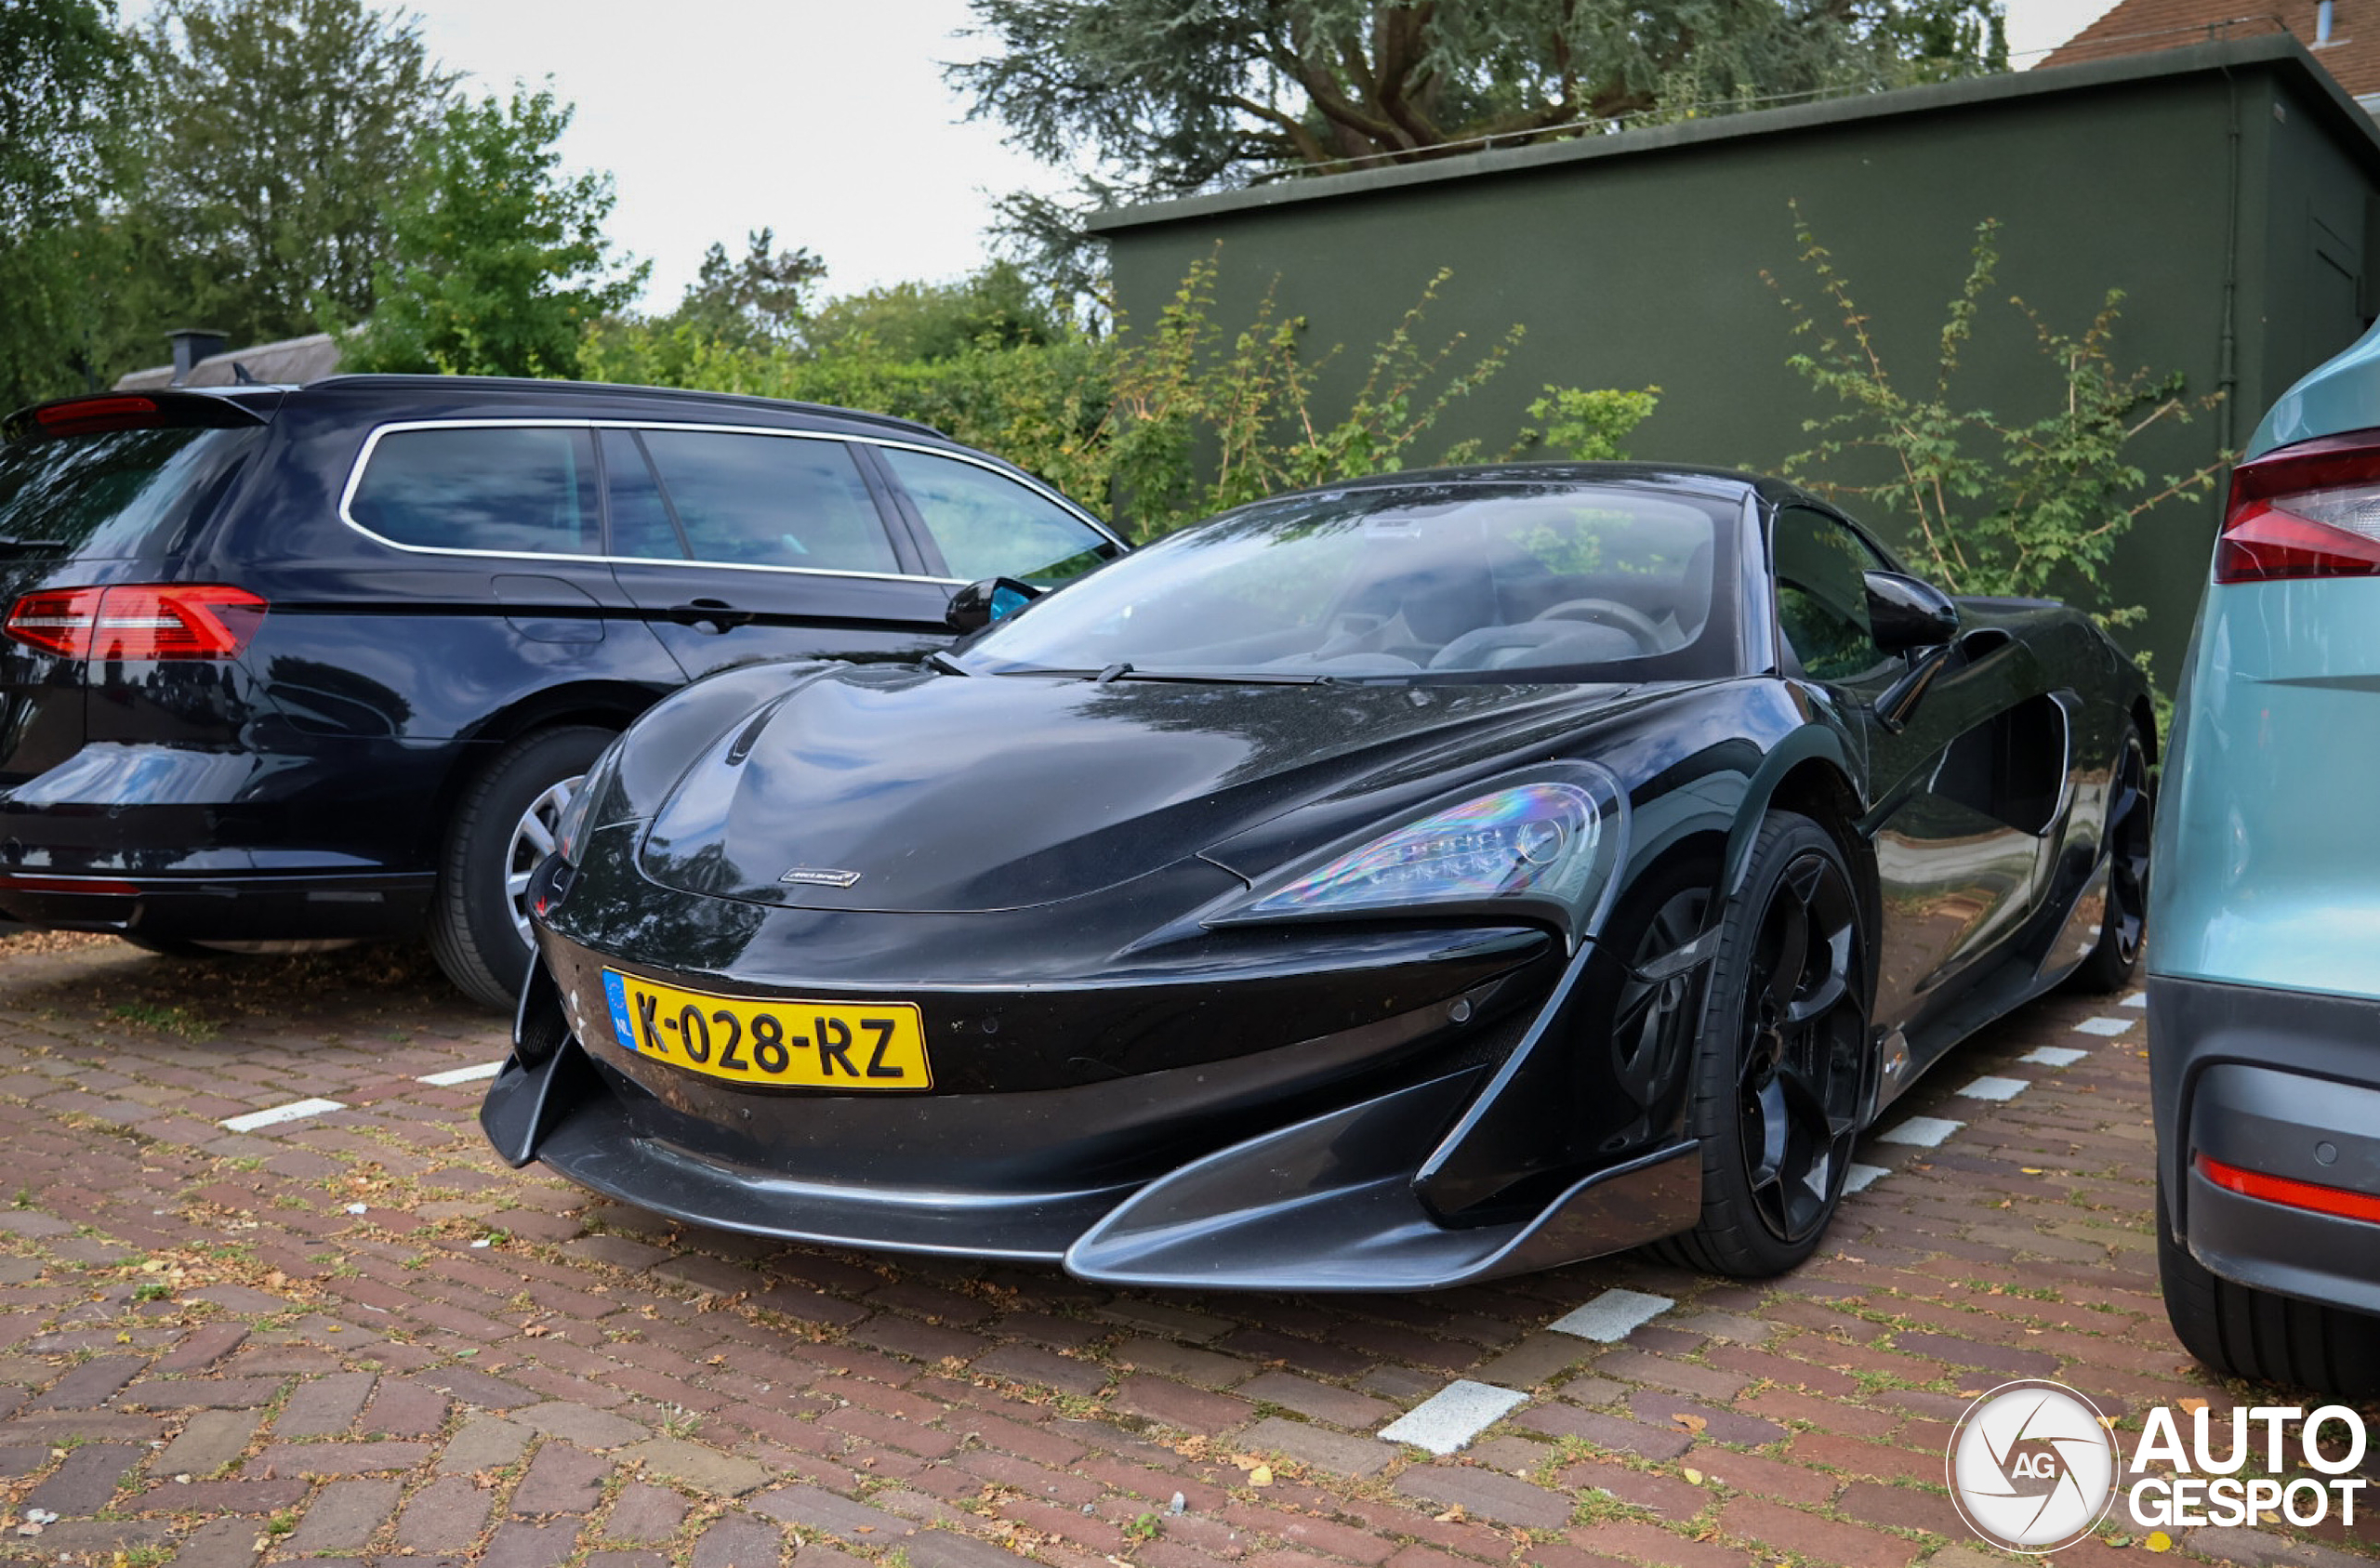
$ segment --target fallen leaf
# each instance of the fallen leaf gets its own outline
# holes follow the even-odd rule
[[[2153,1531],[2147,1538],[2144,1544],[2149,1551],[2162,1553],[2170,1550],[2174,1544],[2172,1539],[2164,1531]]]
[[[1959,1390],[1956,1397],[1966,1399],[1980,1398],[1982,1390],[1978,1389],[1967,1389]]]
[[[2033,1175],[2045,1174],[2044,1167],[2020,1167],[2023,1174]]]
[[[1444,1523],[1455,1523],[1464,1522],[1467,1516],[1462,1506],[1458,1504],[1433,1517],[1435,1522]]]
[[[2175,1402],[2180,1409],[2194,1414],[2206,1410],[2209,1404],[2208,1401],[2202,1398],[2184,1398]]]
[[[2104,1415],[2097,1417],[2098,1424],[2108,1430],[2114,1430],[2117,1423],[2115,1417]]]
[[[1688,1432],[1699,1433],[1707,1429],[1708,1423],[1707,1418],[1688,1413],[1674,1413],[1672,1418],[1674,1423]]]
[[[1682,1467],[1681,1472],[1683,1476],[1689,1483],[1699,1485],[1702,1483],[1704,1479],[1702,1472],[1691,1467]]]
[[[1274,1475],[1271,1466],[1264,1464],[1260,1464],[1249,1472],[1249,1484],[1257,1487],[1267,1487],[1273,1484]]]

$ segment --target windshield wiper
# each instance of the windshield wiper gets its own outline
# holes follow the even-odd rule
[[[1075,668],[1024,666],[990,672],[1002,676],[1087,679],[1103,685],[1115,680],[1212,684],[1316,685],[1336,683],[1336,678],[1326,674],[1302,674],[1274,671],[1251,671],[1233,672],[1154,669],[1144,669],[1123,662],[1102,668]]]
[[[20,553],[48,549],[63,549],[69,547],[65,540],[8,536],[0,536],[0,552]]]
[[[972,673],[943,652],[938,650],[927,653],[921,663],[948,674],[969,678]]]
[[[1220,672],[1182,670],[1144,670],[1126,664],[1100,673],[1101,680],[1120,679],[1182,683],[1310,685],[1333,683],[1333,678],[1326,674],[1302,674],[1276,671]]]

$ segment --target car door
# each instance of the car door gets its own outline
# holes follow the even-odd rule
[[[678,683],[678,670],[637,620],[603,559],[593,434],[580,421],[404,422],[379,427],[365,441],[339,503],[342,520],[380,547],[275,560],[257,581],[294,612],[271,639],[266,675],[274,702],[310,725],[339,732],[438,737],[471,731],[493,712],[538,690],[577,679],[634,682],[654,697]]]
[[[2047,720],[2024,705],[2025,683],[2011,666],[2027,656],[2011,640],[1977,638],[1971,649],[1957,649],[1899,728],[1882,721],[1875,703],[1908,669],[1904,659],[1878,649],[1869,627],[1864,582],[1867,571],[1896,569],[1869,541],[1841,519],[1811,507],[1780,507],[1771,531],[1778,621],[1787,669],[1810,680],[1866,743],[1875,815],[1871,824],[1884,914],[1878,938],[1879,992],[1872,1016],[1880,1029],[1911,1028],[1952,1001],[2000,942],[2020,929],[2038,891],[2045,854],[2041,809],[2021,787],[2064,769],[2039,770],[2024,748],[2044,722],[2057,724],[2056,745],[2064,746],[2062,709]]]
[[[868,662],[911,662],[951,639],[943,619],[953,585],[926,578],[913,544],[852,445],[835,437],[776,431],[647,426],[606,428],[600,433],[614,574],[691,679],[760,660],[829,657]]]
[[[929,571],[968,583],[1003,575],[1045,587],[1065,582],[1124,552],[1122,543],[1053,495],[994,467],[960,455],[889,443],[876,443],[870,449],[887,475],[896,501],[914,528]]]

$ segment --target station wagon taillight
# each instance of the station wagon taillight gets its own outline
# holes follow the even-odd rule
[[[0,628],[10,639],[47,652],[76,658],[106,660],[199,660],[235,657],[249,644],[269,601],[248,590],[223,585],[119,585],[40,591],[19,598]]]
[[[2223,528],[2215,550],[2214,577],[2220,584],[2380,574],[2380,430],[2366,430],[2294,444],[2240,465],[2235,468]]]

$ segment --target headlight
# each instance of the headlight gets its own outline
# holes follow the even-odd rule
[[[1613,880],[1624,823],[1624,801],[1615,780],[1598,767],[1572,764],[1451,803],[1395,830],[1382,834],[1289,876],[1235,911],[1226,919],[1270,919],[1452,904],[1496,906],[1512,900],[1545,905],[1572,938],[1592,924]]]
[[[623,741],[617,737],[591,762],[558,821],[555,834],[556,850],[567,864],[576,867],[585,846],[586,837],[591,826],[601,825],[594,813],[603,796],[611,791],[618,771]]]

